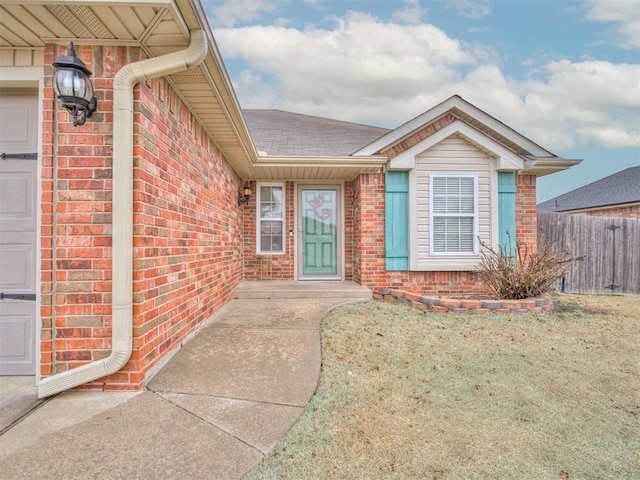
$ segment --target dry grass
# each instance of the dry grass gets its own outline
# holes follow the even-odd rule
[[[566,296],[555,298],[556,311],[552,314],[499,315],[475,314],[459,315],[426,313],[378,301],[334,310],[322,323],[323,368],[319,389],[299,421],[278,445],[275,451],[247,477],[251,479],[378,479],[382,478],[425,479],[632,479],[640,478],[640,350],[640,298],[631,296],[592,297]]]

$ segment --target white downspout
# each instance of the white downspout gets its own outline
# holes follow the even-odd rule
[[[114,95],[113,104],[113,154],[112,271],[112,351],[108,357],[43,379],[38,386],[38,397],[43,398],[106,376],[118,371],[125,366],[131,356],[132,348],[133,233],[133,87],[141,81],[164,76],[186,70],[201,63],[206,58],[208,47],[206,35],[203,30],[191,31],[191,41],[189,47],[184,50],[126,65],[116,74],[113,84]]]

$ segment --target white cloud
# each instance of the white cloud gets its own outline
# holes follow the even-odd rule
[[[274,11],[276,7],[274,0],[214,0],[207,2],[207,13],[214,26],[231,27],[239,23],[245,23],[259,19],[262,14]]]
[[[432,25],[418,25],[404,26],[393,23],[383,23],[368,15],[352,13],[343,18],[336,19],[335,29],[329,30],[308,26],[304,31],[274,26],[258,26],[235,29],[223,29],[216,32],[216,37],[225,58],[243,58],[251,69],[267,74],[275,80],[271,90],[280,100],[280,107],[296,107],[297,111],[346,119],[363,120],[371,117],[366,113],[378,110],[375,122],[395,123],[407,118],[407,109],[412,109],[416,94],[438,90],[443,82],[455,82],[459,76],[455,66],[474,64],[474,56],[457,41]],[[238,84],[238,93],[246,108],[254,105],[252,95],[245,95],[242,85]],[[389,104],[394,104],[394,108],[388,109]]]
[[[460,15],[473,19],[478,19],[488,15],[491,11],[488,0],[448,0],[445,4],[446,8],[455,9],[458,13]]]
[[[640,47],[640,2],[637,0],[586,0],[584,6],[586,12],[585,16],[587,20],[617,23],[615,29],[618,35],[619,45],[625,48],[636,48]]]
[[[521,86],[529,93],[525,96],[528,115],[525,121],[537,129],[540,142],[547,141],[552,142],[563,149],[574,148],[578,146],[598,146],[607,148],[640,146],[640,86],[638,80],[640,76],[640,65],[621,64],[599,61],[573,63],[567,60],[551,62],[546,66],[547,77],[546,81],[529,82]],[[562,132],[563,138],[555,138],[558,132]]]
[[[394,127],[416,116],[452,95],[457,94],[554,152],[583,147],[624,147],[640,145],[639,121],[640,103],[640,65],[595,61],[573,62],[568,60],[550,61],[531,78],[520,80],[507,77],[500,68],[500,58],[492,48],[480,45],[465,45],[430,24],[410,25],[383,22],[369,15],[354,12],[335,20],[333,28],[324,29],[309,25],[303,30],[272,25],[216,30],[216,38],[225,59],[240,58],[248,65],[235,84],[243,108],[274,108],[382,126]]]
[[[422,22],[422,17],[426,14],[426,10],[420,6],[419,0],[406,0],[403,8],[393,13],[392,18],[397,21],[401,23],[408,24],[418,24]]]

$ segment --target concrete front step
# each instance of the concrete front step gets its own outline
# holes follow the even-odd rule
[[[325,298],[342,298],[351,300],[358,299],[368,300],[372,299],[372,292],[367,288],[352,281],[243,281],[232,293],[233,299],[280,299]]]

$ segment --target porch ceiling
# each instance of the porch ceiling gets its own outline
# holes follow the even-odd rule
[[[259,160],[233,88],[216,45],[204,11],[198,0],[2,0],[0,7],[0,67],[41,66],[44,45],[49,43],[66,45],[72,40],[75,44],[139,46],[152,58],[187,48],[189,44],[189,31],[203,29],[208,36],[209,52],[203,64],[196,68],[170,76],[169,80],[240,176],[245,179],[286,179],[290,178],[311,179],[351,179],[361,172],[381,168],[381,159],[372,159],[359,165],[337,165],[334,158],[327,163],[322,158],[311,164],[305,162],[290,164],[279,162],[271,166],[268,159]]]

